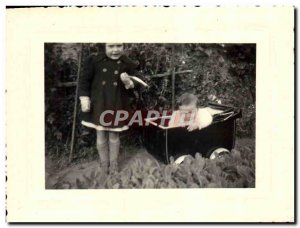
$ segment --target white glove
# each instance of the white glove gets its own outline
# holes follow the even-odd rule
[[[91,103],[90,98],[86,96],[82,96],[80,97],[79,97],[81,104],[81,108],[82,112],[88,112],[90,111],[90,107]]]
[[[121,80],[124,84],[126,89],[134,88],[134,84],[132,80],[130,78],[128,74],[124,72],[124,74],[123,72],[120,76]]]
[[[130,80],[128,84],[125,84],[125,88],[127,89],[134,88],[134,84],[132,80]]]

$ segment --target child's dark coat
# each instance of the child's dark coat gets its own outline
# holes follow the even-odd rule
[[[107,110],[115,111],[120,110],[130,111],[130,98],[133,97],[133,93],[132,89],[125,89],[124,83],[120,80],[120,74],[124,72],[128,73],[130,75],[135,75],[138,64],[133,61],[124,55],[119,58],[119,60],[113,60],[104,55],[98,55],[96,56],[90,56],[85,63],[83,73],[79,81],[79,96],[88,96],[91,100],[91,108],[90,112],[82,113],[82,120],[97,126],[101,125],[99,120],[101,113]],[[110,125],[104,127],[117,128],[124,126],[128,122],[124,121],[115,125],[114,122],[115,117],[107,113],[105,120],[112,123]]]

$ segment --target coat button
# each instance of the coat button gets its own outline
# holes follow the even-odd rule
[[[103,68],[103,72],[107,72],[107,69],[105,68]]]
[[[114,73],[116,75],[120,72],[117,70],[115,70]]]
[[[105,85],[106,83],[106,81],[102,81],[102,85]]]
[[[113,85],[116,86],[119,84],[116,82],[114,82]]]
[[[120,64],[122,62],[119,60],[118,59],[117,64]]]

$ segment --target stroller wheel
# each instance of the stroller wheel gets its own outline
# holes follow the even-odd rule
[[[176,159],[174,162],[175,164],[179,164],[183,163],[184,159],[189,155],[182,155],[177,158]]]
[[[209,159],[215,159],[217,157],[221,156],[225,154],[229,154],[230,153],[229,150],[228,150],[225,148],[220,147],[215,149],[211,152],[211,153],[209,157]]]

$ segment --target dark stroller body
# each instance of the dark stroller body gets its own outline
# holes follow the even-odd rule
[[[196,153],[200,153],[204,157],[213,158],[215,152],[220,152],[223,150],[231,151],[235,144],[236,119],[241,117],[241,110],[231,107],[217,104],[209,103],[208,106],[209,107],[223,112],[213,115],[213,121],[211,125],[200,130],[195,130],[189,133],[185,127],[168,127],[168,121],[164,121],[165,125],[161,125],[161,119],[166,117],[153,118],[145,119],[146,122],[149,122],[149,126],[145,127],[144,132],[144,141],[147,151],[159,160],[165,163],[169,163],[171,155],[175,160],[187,155],[195,156]]]

